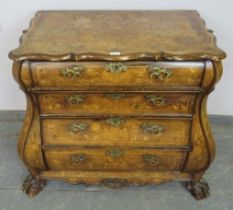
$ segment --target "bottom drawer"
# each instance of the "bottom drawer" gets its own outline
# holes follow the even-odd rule
[[[132,149],[110,148],[97,148],[93,149],[50,149],[45,152],[48,165],[50,169],[55,170],[100,170],[109,171],[114,170],[121,171],[144,170],[154,170],[163,171],[180,170],[183,166],[186,155],[186,152],[182,151],[166,150],[142,149]]]

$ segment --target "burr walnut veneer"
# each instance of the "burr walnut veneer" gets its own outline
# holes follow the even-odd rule
[[[217,47],[215,38],[211,31],[206,29],[204,22],[196,11],[39,11],[31,22],[30,28],[24,31],[20,41],[20,46],[8,55],[13,61],[13,74],[21,89],[25,92],[27,100],[27,110],[18,145],[19,155],[31,174],[24,180],[23,189],[30,196],[34,196],[43,189],[47,179],[59,179],[70,183],[99,184],[113,188],[117,188],[132,184],[144,185],[173,181],[184,181],[187,188],[197,200],[207,197],[209,193],[208,184],[201,178],[215,157],[215,144],[208,123],[206,108],[207,96],[214,88],[222,73],[221,60],[227,55]]]

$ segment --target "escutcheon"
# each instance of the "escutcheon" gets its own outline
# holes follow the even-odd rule
[[[106,70],[111,72],[114,73],[126,72],[127,70],[127,66],[121,63],[108,63],[110,64],[106,64],[105,67]]]
[[[77,124],[72,124],[68,126],[68,130],[73,133],[75,133],[82,132],[87,130],[89,126],[87,123],[81,123]]]
[[[122,93],[110,93],[105,95],[107,96],[107,97],[111,99],[116,100],[121,99],[126,97],[126,94]]]
[[[164,97],[155,95],[146,95],[145,98],[148,102],[154,105],[164,105],[166,103],[166,99]]]
[[[171,71],[168,69],[164,67],[154,66],[150,67],[149,67],[148,71],[150,75],[151,78],[156,78],[160,80],[164,80],[169,78],[171,75]]]
[[[144,154],[143,156],[142,154],[142,159],[145,164],[150,167],[153,167],[158,165],[159,163],[159,159],[157,155],[151,154]]]
[[[159,125],[150,123],[143,123],[142,126],[141,126],[144,132],[152,133],[156,134],[163,133],[165,130],[164,126]]]
[[[106,119],[106,123],[112,126],[113,127],[118,127],[122,125],[125,121],[124,119],[117,117],[113,117]]]
[[[73,163],[78,164],[86,160],[86,155],[82,154],[72,154],[74,155],[70,155],[70,158]]]
[[[116,158],[116,157],[120,157],[123,156],[123,151],[119,149],[115,148],[111,149],[107,151],[108,156]]]
[[[86,68],[82,65],[73,65],[62,69],[61,70],[62,75],[66,78],[70,78],[71,79],[81,75],[81,74],[84,70]]]
[[[66,102],[71,105],[76,105],[82,102],[83,102],[85,97],[82,95],[74,95],[70,96],[67,96],[66,98]]]

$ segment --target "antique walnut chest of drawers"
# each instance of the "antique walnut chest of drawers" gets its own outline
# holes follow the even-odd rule
[[[8,55],[13,61],[13,76],[25,93],[27,100],[27,110],[18,145],[19,155],[31,174],[24,180],[23,189],[29,196],[33,196],[42,190],[47,179],[59,179],[70,183],[99,184],[113,188],[117,188],[132,184],[144,185],[173,181],[184,181],[187,188],[196,199],[206,198],[209,194],[208,183],[201,178],[215,157],[215,144],[208,123],[206,108],[207,97],[223,73],[221,61],[227,55],[217,47],[215,38],[211,31],[206,28],[204,22],[196,11],[39,11],[31,22],[29,29],[24,31],[20,41],[20,46]]]

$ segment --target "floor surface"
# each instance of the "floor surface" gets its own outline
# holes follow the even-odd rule
[[[17,140],[22,123],[22,116],[17,114],[8,116],[0,114],[0,209],[3,210],[92,210],[183,210],[233,210],[233,125],[212,124],[213,132],[216,138],[217,154],[214,162],[204,176],[210,186],[211,194],[208,199],[197,201],[186,191],[180,183],[168,183],[157,186],[135,187],[130,187],[119,190],[110,190],[95,186],[88,187],[80,185],[71,185],[58,181],[49,181],[44,190],[37,196],[31,199],[24,194],[21,189],[21,185],[27,173],[25,168],[18,157],[16,149]]]

